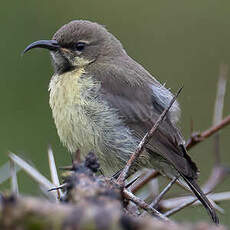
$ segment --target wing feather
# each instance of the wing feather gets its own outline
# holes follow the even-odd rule
[[[153,90],[158,87],[161,91],[165,89],[164,93],[167,93],[167,89],[153,78],[145,69],[135,62],[133,67],[131,60],[127,63],[123,60],[122,64],[114,63],[98,65],[94,70],[91,66],[91,73],[94,72],[93,76],[97,81],[101,82],[101,96],[106,99],[108,103],[111,107],[116,109],[119,116],[123,121],[125,125],[129,127],[131,131],[140,141],[154,124],[166,106],[170,103],[170,99],[173,96],[158,95],[159,91]],[[188,155],[184,146],[184,141],[180,133],[175,124],[170,112],[169,112],[147,146],[147,149],[160,155],[169,162],[181,173],[185,176],[196,179],[197,175],[197,168],[195,164]],[[160,99],[164,98],[164,103],[161,103]],[[166,102],[166,97],[169,100]]]

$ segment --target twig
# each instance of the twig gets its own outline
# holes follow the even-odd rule
[[[230,173],[230,169],[227,167],[221,166],[223,165],[213,166],[212,172],[209,178],[205,184],[202,189],[204,192],[208,192],[213,191],[213,189],[225,179]]]
[[[199,134],[195,134],[188,140],[186,145],[188,150],[190,149],[212,135],[217,132],[221,129],[230,124],[230,115],[224,119],[217,125],[213,126]],[[138,190],[152,179],[161,174],[158,173],[160,172],[154,171],[153,170],[150,174],[146,175],[145,179],[144,177],[142,182],[141,180],[138,185],[133,187],[132,191],[135,192]]]
[[[174,177],[168,184],[161,192],[154,200],[150,205],[150,207],[155,208],[163,197],[169,190],[176,181],[177,181],[178,177]]]
[[[187,144],[187,149],[189,149],[202,141],[221,129],[230,123],[230,116],[226,117],[225,119],[221,121],[222,117],[223,104],[225,91],[228,66],[224,65],[221,65],[220,70],[220,75],[219,79],[217,96],[215,109],[215,113],[213,127],[207,130],[200,134],[196,134],[191,137]],[[227,168],[222,166],[218,166],[220,162],[220,155],[218,145],[219,140],[218,142],[219,137],[217,136],[215,142],[216,140],[216,148],[218,148],[216,151],[216,159],[215,161],[217,166],[213,168],[213,171],[210,177],[204,186],[204,191],[212,191],[216,186],[218,184],[230,173],[230,170]],[[156,171],[154,171],[142,179],[144,180],[139,181],[138,186],[134,187],[132,191],[135,192],[140,188],[150,181],[155,175]],[[191,120],[191,129],[193,132],[193,123]],[[181,185],[179,181],[176,182],[180,184]]]
[[[149,206],[152,208],[156,208],[160,201],[163,197],[169,190],[176,181],[177,181],[178,177],[176,177],[172,179],[168,184],[161,192],[162,193],[158,194],[159,195],[155,197],[153,201]],[[147,216],[145,215],[148,213],[144,212],[141,215],[141,217]]]
[[[68,184],[66,183],[63,184],[53,188],[49,189],[48,192],[53,191],[59,191],[61,189],[66,188]]]
[[[59,187],[60,185],[59,179],[58,177],[57,170],[54,157],[53,152],[51,146],[49,146],[48,149],[48,159],[51,176],[52,182],[56,187]],[[61,195],[63,195],[61,191],[61,190],[58,189],[57,192],[58,200],[60,199]]]
[[[182,203],[176,207],[164,213],[164,216],[168,217],[176,213],[182,209],[189,206],[194,203],[194,202],[198,200],[196,197],[192,197],[191,200],[190,200],[186,202]]]
[[[134,195],[130,192],[128,190],[124,189],[123,193],[125,198],[132,201],[141,208],[145,210],[149,213],[164,221],[170,221],[169,219],[153,208],[149,206],[149,205],[139,198]]]
[[[206,138],[210,136],[215,132],[214,146],[215,148],[214,154],[215,158],[215,162],[214,166],[212,170],[212,173],[205,185],[203,190],[206,194],[213,190],[216,186],[218,184],[229,174],[229,170],[225,167],[221,166],[220,152],[219,135],[217,127],[224,127],[220,124],[224,124],[222,120],[223,109],[224,105],[224,100],[227,78],[228,66],[226,65],[221,65],[220,67],[220,71],[217,88],[217,92],[214,112],[213,121],[213,127],[205,132],[202,133],[192,137],[188,143],[187,145],[187,149],[202,141]],[[182,204],[178,206],[164,214],[168,216],[195,202],[195,200],[191,200],[190,202],[186,202],[185,204],[181,203]],[[218,206],[211,200],[213,204],[218,210],[223,211],[219,206]]]
[[[178,212],[186,207],[190,206],[191,205],[195,202],[198,201],[198,198],[193,196],[189,199],[185,199],[187,200],[185,202],[181,202],[179,205],[172,209],[164,213],[165,214],[163,215],[168,217]],[[210,202],[212,202],[212,204],[215,204],[213,200],[211,200],[210,196],[209,198]],[[204,194],[207,195],[207,193]]]
[[[184,203],[185,203],[188,201],[190,202],[193,198],[197,198],[191,195],[189,195],[187,196],[180,197],[167,199],[161,201],[160,204],[160,208],[164,210],[168,210],[173,209]],[[230,192],[222,192],[218,193],[212,193],[208,194],[208,198],[212,203],[212,201],[217,202],[228,200],[230,200]],[[200,201],[197,200],[194,204],[195,205],[202,205]]]
[[[128,174],[130,168],[134,162],[139,156],[144,149],[145,146],[149,141],[165,117],[167,113],[175,101],[182,89],[182,87],[181,87],[171,101],[169,105],[162,113],[157,120],[154,125],[148,133],[147,133],[139,144],[136,150],[132,155],[128,161],[126,165],[123,170],[119,176],[117,180],[118,184],[123,185],[126,178]]]
[[[222,64],[221,66],[220,64],[220,70],[217,87],[217,91],[215,104],[213,120],[213,125],[216,125],[220,123],[223,117],[224,99],[226,88],[227,81],[228,65],[226,65]],[[214,137],[214,149],[215,165],[220,165],[221,160],[220,157],[220,136],[219,132],[217,132]]]
[[[129,188],[129,190],[130,190],[130,186],[132,190],[132,185],[134,185],[136,181],[137,182],[140,178],[142,176],[136,176],[135,178],[128,182],[125,186],[126,190],[127,189]]]
[[[132,193],[134,193],[138,191],[140,189],[146,184],[148,183],[153,179],[161,175],[160,172],[159,172],[155,170],[151,170],[150,172],[146,174],[143,178],[139,178],[141,179],[137,181],[131,188]],[[187,184],[185,182],[178,180],[177,179],[176,183],[185,190],[187,191],[191,191]],[[167,177],[170,179],[172,178]]]
[[[9,157],[13,162],[19,166],[26,172],[40,185],[46,188],[47,190],[53,187],[55,187],[55,185],[50,182],[50,181],[34,168],[31,166],[26,162],[22,159],[16,155],[10,152]],[[56,199],[57,199],[56,195],[52,193],[53,197]]]
[[[131,191],[133,193],[135,193],[137,191],[151,180],[155,178],[161,174],[159,172],[155,170],[151,170],[151,171],[147,173],[144,177],[139,180],[132,186]]]
[[[155,178],[149,182],[149,188],[150,192],[149,195],[151,199],[151,200],[156,197],[159,193],[159,189],[160,185],[159,184],[159,179],[157,178]]]
[[[215,209],[222,214],[224,214],[224,209],[222,208],[213,201],[214,200],[209,199],[210,202],[214,208]]]
[[[191,137],[187,142],[186,146],[187,150],[191,149],[193,147],[197,144],[201,142],[212,135],[217,132],[221,129],[230,124],[230,115],[229,115],[223,119],[218,125],[215,125],[210,128],[206,130],[201,133],[197,133],[192,135]]]
[[[51,177],[52,181],[55,186],[59,186],[60,184],[58,176],[55,162],[53,152],[50,146],[49,145],[48,152],[48,157],[50,169]]]
[[[203,187],[203,191],[207,193],[207,192],[211,192],[215,187],[223,181],[230,172],[230,169],[226,167],[221,165],[220,146],[220,137],[219,132],[217,132],[214,137],[214,157],[215,159],[211,174],[209,178]],[[217,92],[215,104],[213,120],[213,124],[214,126],[220,123],[222,119],[223,114],[224,100],[227,78],[228,66],[226,65],[221,65],[220,68],[220,72],[217,87]]]
[[[57,167],[60,169],[58,170],[69,171],[73,170],[73,166],[72,165],[70,166],[65,166]]]
[[[9,161],[7,162],[1,166],[0,167],[0,184],[4,183],[6,181],[10,178],[11,178],[10,166],[10,162]],[[15,165],[16,172],[19,172],[21,170],[19,166]]]
[[[16,169],[15,164],[11,159],[10,161],[10,165],[11,181],[11,190],[14,195],[18,196],[19,192],[17,177],[17,173]]]
[[[214,113],[213,122],[213,126],[207,130],[201,133],[198,133],[191,135],[191,137],[188,141],[186,146],[187,150],[191,148],[205,139],[216,133],[221,129],[230,124],[230,115],[226,117],[226,118],[222,120],[222,118],[224,102],[225,91],[226,87],[228,70],[228,65],[221,65],[220,67],[220,71],[217,89],[217,93],[216,98]],[[220,162],[219,155],[218,153],[216,156],[216,162]]]
[[[226,88],[227,80],[228,69],[228,65],[227,65],[221,64],[223,65],[220,65],[219,77],[217,87],[217,91],[215,105],[213,121],[213,124],[218,124],[222,119],[223,110],[224,106],[224,100]]]

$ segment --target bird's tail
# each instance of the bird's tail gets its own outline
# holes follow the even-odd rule
[[[219,224],[219,219],[217,215],[215,210],[210,202],[206,196],[200,188],[194,179],[187,178],[186,176],[182,175],[181,175],[188,185],[193,192],[199,200],[204,206],[208,212],[212,219],[214,223]]]

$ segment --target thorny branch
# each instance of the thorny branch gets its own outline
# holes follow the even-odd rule
[[[197,133],[191,136],[191,137],[188,141],[186,145],[187,150],[191,149],[193,147],[199,143],[203,141],[225,127],[230,124],[230,115],[229,115],[223,119],[219,124],[215,125],[204,131],[200,133]]]
[[[200,133],[197,133],[191,136],[186,145],[187,150],[189,150],[196,145],[200,143],[209,137],[225,127],[230,124],[230,115],[226,117],[217,125],[215,125],[204,131]],[[139,181],[139,184],[135,184],[132,188],[132,191],[135,192],[140,189],[140,188],[146,184],[152,179],[160,175],[158,172],[154,171],[153,171],[145,177],[143,181]]]
[[[180,88],[175,96],[174,96],[169,105],[162,113],[154,125],[150,130],[144,137],[140,143],[139,144],[136,150],[131,156],[118,178],[117,181],[118,184],[123,187],[125,180],[132,165],[139,156],[144,149],[145,146],[149,141],[161,123],[164,119],[167,113],[173,104],[180,93],[182,89],[183,88]],[[130,192],[124,189],[123,191],[124,195],[127,199],[131,200],[135,203],[141,208],[163,220],[168,220],[160,213],[153,207],[149,205],[139,198],[134,195]]]
[[[132,193],[125,189],[123,192],[125,198],[132,201],[136,204],[141,208],[145,210],[149,213],[152,214],[162,220],[166,221],[170,221],[170,220],[155,209],[149,205],[141,199],[134,195]]]
[[[152,179],[157,178],[160,173],[153,170],[137,180],[130,187],[123,189],[123,197],[134,202],[135,204],[149,213],[154,215],[162,220],[169,221],[167,217],[192,204],[199,204],[200,202],[192,195],[184,197],[177,197],[170,199],[162,200],[162,194],[165,194],[176,180],[175,178],[156,198],[150,205],[143,200],[133,194],[141,188]],[[198,134],[193,134],[187,143],[187,149],[191,148],[217,132],[221,129],[230,124],[230,115],[221,120],[222,115],[224,94],[226,83],[226,75],[227,73],[226,66],[220,68],[220,79],[222,79],[222,84],[219,83],[219,91],[217,92],[217,96],[214,122],[212,127]],[[125,179],[127,176],[130,168],[135,160],[140,154],[162,121],[179,94],[182,88],[181,88],[172,100],[169,105],[160,116],[156,123],[146,135],[140,143],[137,149],[130,158],[127,164],[117,180],[118,184],[123,187]],[[36,180],[40,184],[44,187],[52,188],[51,184],[59,185],[56,169],[56,167],[51,149],[49,151],[49,159],[52,179],[52,183],[50,182],[30,166],[15,155],[11,153],[9,156],[14,163],[19,165]],[[206,183],[203,189],[206,194],[213,190],[230,172],[230,169],[221,165],[220,160],[218,145],[216,145],[216,161],[211,175],[209,179]],[[230,199],[230,192],[217,193],[208,195],[212,202],[223,200]],[[12,185],[13,191],[17,191],[17,183],[14,165],[13,164],[12,173]],[[160,210],[167,211],[163,214],[153,208],[159,203]],[[214,203],[213,203],[216,208],[222,210]],[[223,80],[223,75],[225,78],[225,83]],[[59,190],[59,187],[54,190]],[[219,95],[221,91],[223,94]],[[58,192],[59,196],[62,194]]]
[[[230,115],[224,119],[217,125],[213,126],[199,134],[194,134],[188,141],[186,145],[188,150],[206,139],[217,132],[225,127],[230,124]],[[132,191],[135,192],[137,191],[151,180],[154,178],[155,178],[161,174],[157,172],[153,170],[153,171],[146,176],[143,180],[138,182],[138,184],[134,184],[132,187]]]
[[[226,176],[230,174],[230,169],[226,167],[221,164],[221,160],[220,141],[220,134],[218,131],[214,136],[214,166],[213,168],[210,176],[203,188],[203,190],[207,192],[211,191],[215,188],[217,184],[222,182],[225,178]],[[217,125],[217,124],[221,123],[221,121],[223,116],[224,100],[227,82],[228,65],[226,65],[222,64],[221,66],[220,64],[220,72],[217,87],[216,101],[215,103],[213,121],[213,125]]]
[[[174,177],[169,183],[162,191],[154,200],[150,205],[150,207],[154,207],[153,208],[157,206],[160,201],[163,197],[169,190],[176,181],[177,181],[178,177]]]
[[[230,169],[221,165],[220,161],[219,138],[218,131],[226,126],[230,124],[230,115],[225,118],[222,121],[222,117],[225,91],[227,79],[228,67],[227,65],[220,65],[220,71],[217,89],[217,93],[214,113],[213,126],[201,133],[197,133],[192,135],[188,141],[186,146],[188,150],[189,149],[214,134],[216,134],[215,139],[215,163],[210,177],[203,187],[204,192],[210,192],[220,183],[226,178],[226,176],[230,174]],[[147,183],[153,178],[155,178],[159,175],[156,171],[152,171],[132,186],[131,191],[135,192]],[[197,201],[195,197],[192,197],[192,200],[184,202],[179,203],[171,210],[164,214],[167,216],[170,215],[194,203]],[[161,204],[162,208],[164,208],[164,200]],[[214,202],[214,206],[218,207],[217,206]]]
[[[125,180],[132,165],[135,161],[140,155],[142,151],[143,151],[145,146],[149,141],[165,117],[167,113],[173,104],[180,93],[182,89],[182,87],[181,87],[171,101],[168,107],[164,110],[148,133],[147,133],[139,144],[136,150],[132,155],[128,161],[126,165],[119,176],[117,180],[117,182],[121,185],[123,185]]]
[[[220,65],[219,76],[217,86],[216,100],[215,103],[213,121],[213,126],[207,130],[201,133],[197,133],[192,135],[190,139],[188,140],[186,148],[189,149],[200,142],[214,134],[215,134],[215,139],[216,139],[214,143],[215,145],[215,160],[216,164],[220,164],[219,139],[219,135],[218,131],[223,128],[229,124],[230,124],[230,115],[223,119],[224,98],[225,94],[226,86],[227,82],[228,66],[229,65],[224,64]]]
[[[195,197],[191,195],[187,195],[189,196],[178,197],[166,199],[162,200],[160,204],[160,208],[163,210],[170,210],[176,208],[182,204],[190,203],[191,202],[195,204],[193,205],[199,205],[201,204],[200,201],[197,200],[196,197]],[[226,200],[230,200],[230,192],[221,192],[219,193],[212,193],[208,194],[208,198],[215,202],[225,201]],[[194,201],[194,202],[191,201],[195,200]]]
[[[139,180],[131,186],[130,191],[131,189],[132,193],[135,193],[137,191],[150,181],[155,178],[159,176],[160,174],[159,172],[155,170],[152,170],[150,171]]]

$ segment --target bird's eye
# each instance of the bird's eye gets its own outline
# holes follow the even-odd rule
[[[74,48],[76,49],[74,50],[81,51],[85,48],[86,44],[87,43],[81,42],[77,42],[79,43],[76,43]]]

